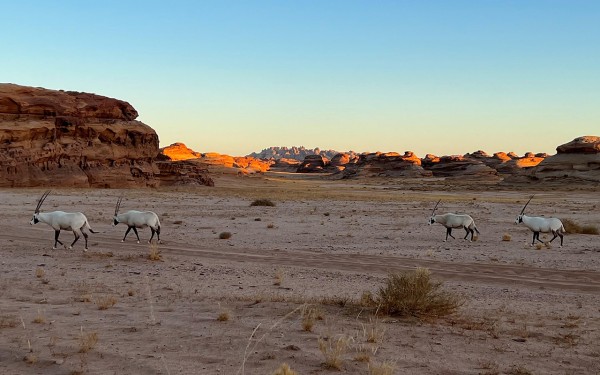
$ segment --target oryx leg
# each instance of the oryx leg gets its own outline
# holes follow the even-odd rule
[[[140,241],[140,240],[137,229],[135,228],[137,227],[131,227],[133,230],[137,238],[137,242],[139,245]]]
[[[469,241],[472,242],[474,235],[474,230],[467,227],[464,227],[466,234],[464,238],[462,239],[467,239],[468,235],[471,234],[471,237]]]
[[[88,234],[86,232],[82,231],[83,237],[84,235],[85,242],[85,246],[84,251],[87,251],[88,247]]]
[[[456,238],[451,234],[452,230],[452,228],[447,228],[446,237],[445,241],[447,241],[448,237],[449,236],[453,238],[454,239]]]
[[[150,225],[151,232],[151,236],[149,240],[148,239],[148,243],[152,243],[151,242],[155,234],[156,230],[152,227]]]
[[[160,236],[160,226],[158,226],[156,230],[157,238],[158,243],[161,243]]]
[[[59,243],[63,246],[65,245],[59,240],[60,228],[59,230],[55,230],[55,242],[53,248],[54,249],[56,249],[57,243]]]
[[[553,238],[548,242],[552,242],[557,236],[560,237],[561,241],[561,245],[560,246],[564,245],[563,244],[563,237],[562,233],[561,233],[558,231],[552,231],[553,235]]]
[[[128,226],[128,228],[125,233],[124,238],[123,236],[122,242],[124,242],[126,238],[130,231],[131,231],[132,227]]]
[[[79,231],[73,231],[73,233],[75,237],[74,241],[73,241],[69,247],[69,249],[72,249],[74,244],[77,242],[80,237],[79,233],[77,232]]]

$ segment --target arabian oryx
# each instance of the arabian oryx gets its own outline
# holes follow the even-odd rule
[[[59,240],[59,235],[61,230],[69,230],[73,232],[75,239],[67,249],[72,249],[73,245],[77,242],[81,234],[84,236],[85,242],[85,252],[88,248],[88,235],[84,230],[88,230],[92,233],[99,233],[92,230],[85,215],[79,212],[71,213],[60,211],[41,213],[40,208],[51,191],[46,191],[38,201],[32,220],[30,222],[31,225],[41,222],[46,223],[54,229],[55,233],[55,240],[53,248],[55,250],[58,242],[66,248],[68,247]]]
[[[539,237],[540,233],[553,233],[553,238],[548,242],[552,242],[558,235],[561,241],[560,248],[563,244],[563,235],[565,231],[564,227],[561,221],[557,218],[531,217],[524,215],[525,209],[534,196],[532,195],[515,220],[515,224],[519,224],[522,223],[533,232],[533,238],[531,246],[537,241],[544,243]]]
[[[448,240],[448,236],[455,238],[451,233],[453,228],[464,228],[466,232],[464,239],[467,239],[468,235],[471,234],[470,242],[473,240],[474,232],[480,233],[476,227],[473,219],[471,216],[464,214],[460,214],[448,213],[440,215],[435,215],[435,212],[441,200],[436,203],[428,222],[430,226],[435,223],[439,223],[447,228],[445,242]]]
[[[117,202],[113,219],[113,226],[123,223],[127,225],[128,227],[121,242],[124,242],[129,232],[133,229],[134,232],[137,238],[137,243],[139,243],[140,239],[136,228],[143,228],[147,226],[150,227],[152,233],[148,243],[150,243],[156,232],[158,243],[160,243],[160,231],[161,227],[159,219],[156,213],[149,211],[139,211],[131,210],[121,214],[119,214],[120,204],[121,206],[122,197],[120,197]]]

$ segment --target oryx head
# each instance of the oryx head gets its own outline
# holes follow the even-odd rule
[[[34,214],[31,221],[30,220],[30,225],[37,224],[39,221],[39,217],[40,209],[44,201],[50,193],[50,189],[41,196],[37,203],[36,210],[35,208]]]
[[[441,201],[441,198],[436,204],[433,209],[432,213],[428,221],[428,225],[431,225],[435,223],[435,212],[438,206]]]
[[[520,213],[517,217],[515,221],[515,224],[518,224],[523,222],[523,218],[525,210],[527,206],[534,196],[533,194],[529,199],[525,205],[522,209]]]
[[[119,222],[118,215],[119,211],[122,200],[122,197],[119,197],[116,204],[115,211],[113,219],[112,227],[118,225],[120,221]]]

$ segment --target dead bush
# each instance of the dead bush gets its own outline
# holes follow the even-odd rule
[[[580,234],[599,235],[600,233],[599,229],[592,225],[581,225],[577,223],[571,219],[563,219],[562,222],[566,232],[570,234]]]
[[[274,207],[275,205],[276,204],[269,199],[256,199],[249,205],[252,206],[263,206]]]
[[[437,318],[454,313],[463,303],[463,299],[453,293],[441,289],[442,283],[431,280],[430,270],[423,268],[417,268],[416,271],[389,275],[385,286],[380,288],[376,297],[376,302],[379,307],[379,311],[385,314],[397,316],[410,316],[422,319],[430,319]]]

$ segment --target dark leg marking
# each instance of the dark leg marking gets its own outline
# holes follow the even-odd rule
[[[59,239],[60,230],[55,230],[55,240],[54,247],[58,246],[57,245],[57,243],[59,243],[64,246],[64,245]]]
[[[127,229],[123,238],[122,242],[124,242],[128,234],[132,228],[133,227],[128,227],[128,229]]]
[[[75,237],[75,238],[71,245],[70,246],[70,247],[74,247],[72,246],[77,242],[80,237],[79,234],[77,234],[74,230],[73,233]]]
[[[452,228],[447,228],[446,239],[447,240],[449,235],[451,237],[454,239],[456,238],[451,234],[452,230]]]
[[[148,243],[152,243],[151,242],[154,236],[155,232],[154,228],[150,227],[149,227],[151,230],[151,236],[148,242]]]
[[[85,248],[87,251],[88,247],[88,235],[87,233],[82,231],[83,237],[84,235],[85,243]]]
[[[132,227],[133,230],[137,238],[138,244],[140,240],[137,229],[135,228],[137,227]]]

